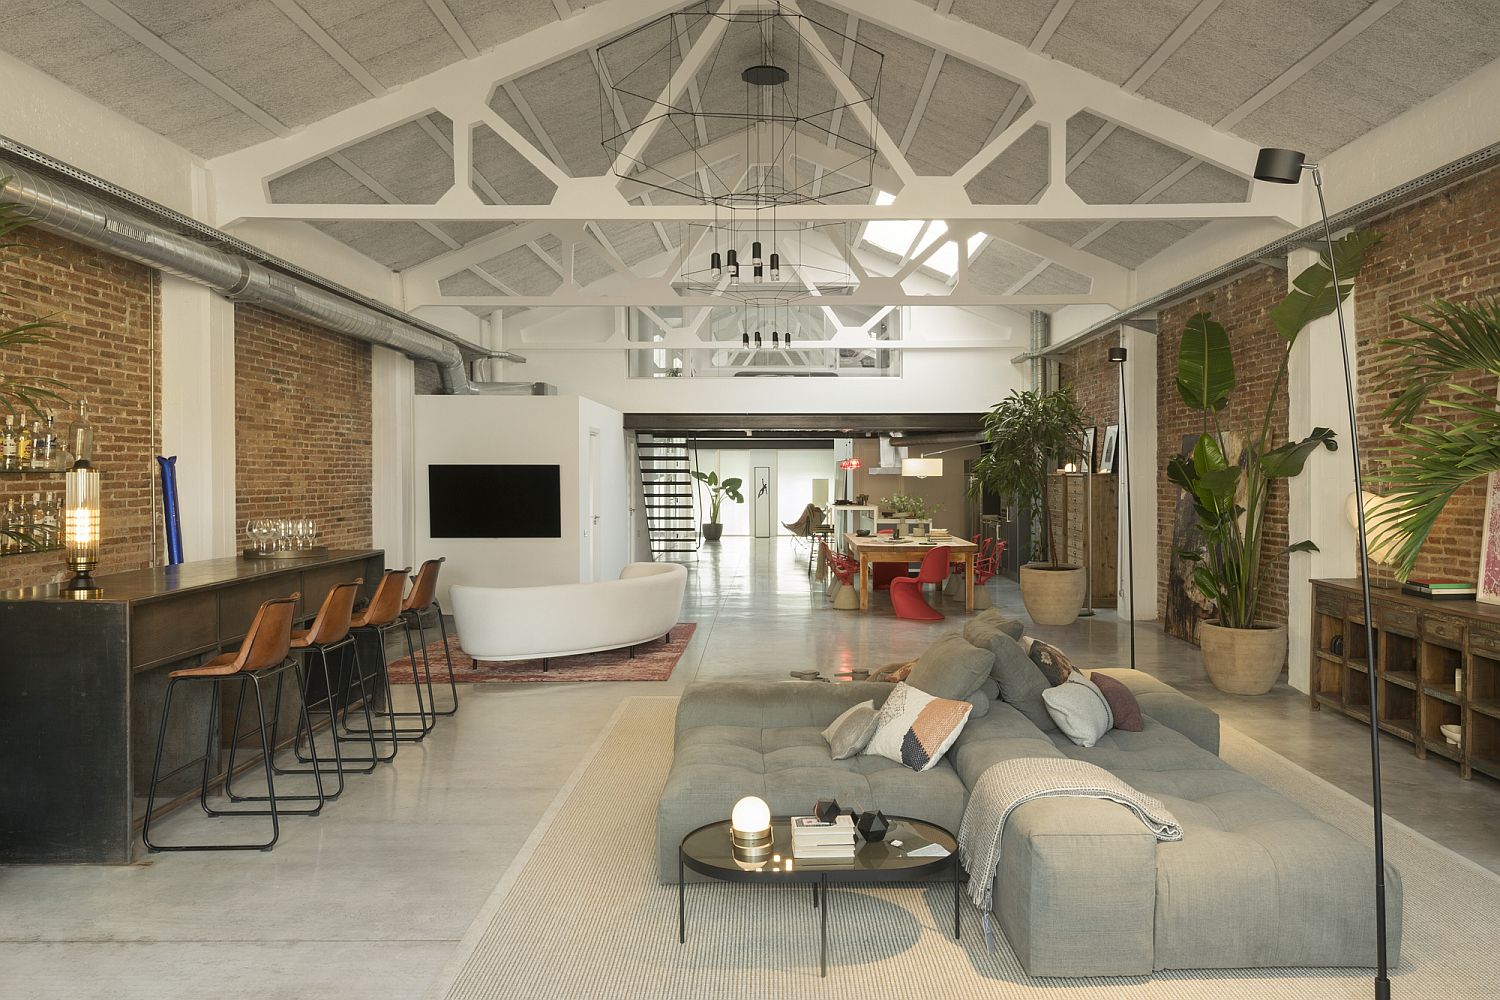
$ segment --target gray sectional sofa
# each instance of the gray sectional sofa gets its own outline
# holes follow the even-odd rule
[[[1162,969],[1372,966],[1375,959],[1370,849],[1218,759],[1218,715],[1152,677],[1130,670],[1105,670],[1133,691],[1145,716],[1143,732],[1112,730],[1093,748],[1076,747],[1047,718],[1035,679],[1024,673],[1018,624],[987,611],[966,628],[967,649],[989,653],[992,673],[973,700],[980,704],[944,760],[923,774],[876,755],[834,761],[820,731],[849,706],[873,698],[878,706],[893,687],[886,683],[715,682],[687,689],[677,710],[675,759],[658,810],[659,873],[663,883],[676,881],[678,843],[691,829],[726,817],[737,798],[758,794],[779,815],[805,813],[817,798],[833,796],[846,805],[923,818],[957,832],[969,789],[989,765],[1012,758],[1066,756],[1095,763],[1165,803],[1185,829],[1181,842],[1160,843],[1125,809],[1108,801],[1050,797],[1019,806],[1006,823],[995,885],[995,918],[1029,974],[1036,976],[1138,976]],[[1388,866],[1390,961],[1399,959],[1401,896],[1399,875]]]

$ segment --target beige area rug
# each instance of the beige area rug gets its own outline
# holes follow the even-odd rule
[[[951,940],[952,895],[948,885],[844,889],[831,892],[828,978],[819,978],[817,916],[805,887],[764,889],[716,882],[688,885],[688,943],[677,943],[677,888],[658,885],[655,868],[654,809],[671,761],[674,697],[629,698],[516,859],[429,996],[451,1000],[558,998],[680,998],[684,1000],[880,997],[1066,997],[1070,1000],[1220,1000],[1365,1000],[1374,992],[1368,970],[1261,970],[1161,973],[1151,978],[1035,979],[1026,976],[1000,934],[996,950],[986,952],[977,911],[965,901],[962,942]],[[1406,902],[1402,963],[1392,976],[1394,995],[1403,1000],[1451,1000],[1494,996],[1500,964],[1488,938],[1500,922],[1500,878],[1399,824],[1387,824],[1388,855],[1403,873]],[[1369,809],[1352,797],[1236,732],[1225,730],[1224,759],[1363,840],[1369,840]]]

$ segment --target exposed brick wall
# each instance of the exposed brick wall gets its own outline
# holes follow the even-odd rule
[[[1119,345],[1119,335],[1105,335],[1078,346],[1062,354],[1058,360],[1058,385],[1072,388],[1085,417],[1085,424],[1096,427],[1093,462],[1097,463],[1102,453],[1106,427],[1118,423],[1119,371],[1107,358],[1108,349]]]
[[[334,547],[368,547],[372,542],[371,353],[370,346],[261,309],[240,305],[235,309],[237,538],[244,543],[246,522],[253,518],[306,516],[317,519],[321,543]]]
[[[1492,170],[1368,224],[1385,238],[1371,253],[1359,281],[1355,305],[1358,352],[1359,419],[1364,473],[1377,474],[1389,461],[1394,442],[1381,415],[1393,394],[1385,382],[1399,360],[1396,350],[1381,344],[1386,338],[1412,332],[1415,328],[1401,316],[1422,313],[1435,297],[1464,301],[1500,292],[1500,170]],[[1440,518],[1415,567],[1414,575],[1437,575],[1473,579],[1477,576],[1485,502],[1483,484],[1476,483],[1456,495]],[[1469,381],[1494,393],[1495,379]],[[1390,570],[1372,566],[1373,576],[1391,578]]]
[[[39,251],[16,260],[0,259],[0,326],[6,327],[44,316],[59,324],[54,343],[0,352],[0,372],[52,376],[69,384],[68,400],[86,399],[96,433],[95,464],[101,469],[103,492],[101,573],[114,572],[148,566],[157,529],[152,517],[159,438],[152,431],[159,426],[160,400],[151,387],[159,385],[159,301],[157,275],[150,269],[29,228],[16,236]],[[67,576],[61,552],[53,552],[0,557],[0,588],[41,584]],[[0,475],[0,511],[10,498],[63,490],[62,473],[38,473],[22,476]],[[65,426],[69,421],[68,405],[57,406],[57,424]]]
[[[1165,478],[1166,464],[1180,451],[1184,437],[1201,432],[1201,415],[1184,404],[1175,385],[1182,329],[1194,314],[1207,311],[1229,332],[1237,383],[1220,421],[1226,431],[1253,427],[1256,434],[1283,354],[1283,343],[1268,318],[1268,311],[1286,295],[1286,277],[1282,271],[1266,267],[1248,273],[1234,281],[1163,309],[1159,316],[1157,385],[1158,421],[1158,607],[1167,609],[1175,513],[1180,490]],[[1259,618],[1270,623],[1286,623],[1288,600],[1288,490],[1284,481],[1274,485],[1266,514]],[[1271,440],[1277,444],[1286,440],[1288,425],[1287,394],[1283,383],[1273,412]]]

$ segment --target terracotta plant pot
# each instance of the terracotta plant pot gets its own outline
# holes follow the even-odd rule
[[[702,536],[705,541],[715,542],[720,540],[723,530],[723,524],[719,522],[705,522],[701,524]]]
[[[1082,567],[1068,566],[1052,569],[1043,564],[1028,564],[1020,568],[1020,590],[1027,613],[1038,625],[1068,625],[1075,621],[1083,605],[1086,594],[1087,574]]]
[[[1286,661],[1288,645],[1288,629],[1280,625],[1259,625],[1250,629],[1227,628],[1205,621],[1200,624],[1198,633],[1206,671],[1211,682],[1221,691],[1232,694],[1259,695],[1269,692],[1279,677]]]

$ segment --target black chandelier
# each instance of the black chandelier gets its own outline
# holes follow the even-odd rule
[[[773,210],[720,219],[706,227],[691,227],[694,248],[688,265],[678,275],[673,285],[683,296],[717,296],[750,306],[773,307],[820,295],[842,295],[851,291],[856,281],[845,259],[837,252],[837,246],[848,239],[849,222],[808,223],[779,220]]]
[[[653,190],[696,202],[751,209],[808,203],[873,187],[876,153],[873,137],[883,54],[828,26],[774,3],[750,10],[715,10],[703,2],[656,19],[598,48],[608,84],[601,92],[604,145],[628,199]]]

